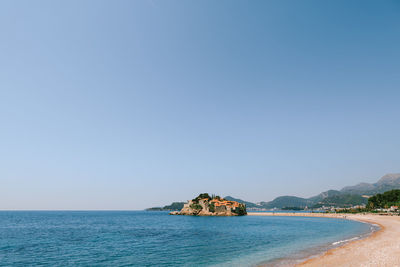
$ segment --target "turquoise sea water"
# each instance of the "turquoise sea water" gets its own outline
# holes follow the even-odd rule
[[[62,266],[68,265],[81,266],[251,266],[262,264],[277,263],[276,259],[304,257],[326,248],[335,242],[368,233],[371,225],[340,219],[318,218],[246,216],[240,217],[210,217],[170,216],[165,212],[126,211],[3,211],[0,214],[0,265],[26,266],[31,265]]]

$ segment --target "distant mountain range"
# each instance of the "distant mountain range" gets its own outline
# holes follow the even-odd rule
[[[253,203],[226,195],[225,199],[235,201],[246,204],[246,207],[250,209],[271,209],[275,208],[279,209],[296,208],[302,208],[306,207],[311,208],[317,208],[323,206],[327,206],[346,207],[356,205],[366,204],[368,201],[368,197],[378,193],[382,193],[394,189],[400,189],[400,173],[388,174],[382,177],[375,183],[361,183],[354,186],[349,186],[345,187],[340,190],[330,190],[323,192],[316,196],[308,198],[304,198],[293,196],[280,196],[271,201],[267,202]],[[147,210],[180,210],[183,206],[183,202],[175,202],[172,204],[161,208],[151,208]]]
[[[315,208],[323,206],[331,206],[342,207],[365,204],[367,203],[368,197],[376,194],[381,193],[394,189],[400,189],[400,173],[388,174],[379,179],[378,182],[372,184],[368,183],[361,183],[354,186],[347,186],[340,190],[330,190],[323,192],[316,196],[308,198],[304,198],[293,196],[282,196],[278,197],[273,200],[268,202],[252,203],[228,196],[224,198],[229,200],[233,200],[244,203],[250,208],[270,209],[275,208],[281,209],[291,207],[303,207]]]
[[[400,187],[400,174],[398,173],[396,174],[388,174],[382,177],[378,180],[378,182],[372,184],[366,183],[361,183],[354,186],[351,186],[345,187],[340,191],[352,194],[365,195],[373,195],[378,193],[382,193],[393,189],[399,189]]]

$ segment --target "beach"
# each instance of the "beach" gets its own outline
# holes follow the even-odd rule
[[[299,264],[299,266],[400,266],[400,216],[391,216],[368,214],[336,214],[314,213],[266,213],[259,212],[255,213],[247,213],[251,216],[291,216],[314,217],[339,218],[354,220],[379,225],[381,230],[375,232],[366,238],[348,243],[342,246],[329,250],[321,256],[309,259]]]

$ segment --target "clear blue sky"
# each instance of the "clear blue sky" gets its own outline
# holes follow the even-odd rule
[[[0,209],[138,209],[190,199],[200,192],[230,195],[251,201],[268,201],[279,195],[313,196],[327,189],[337,189],[360,182],[373,182],[386,173],[400,172],[400,3],[396,1],[166,1],[99,1],[10,1],[0,1]]]

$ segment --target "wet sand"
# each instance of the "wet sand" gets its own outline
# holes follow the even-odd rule
[[[400,266],[400,216],[389,216],[369,214],[340,214],[296,213],[268,213],[257,212],[247,214],[251,216],[292,216],[313,217],[342,218],[360,221],[379,225],[381,229],[364,239],[354,241],[346,244],[340,247],[329,250],[321,256],[307,260],[298,266],[391,266]]]

